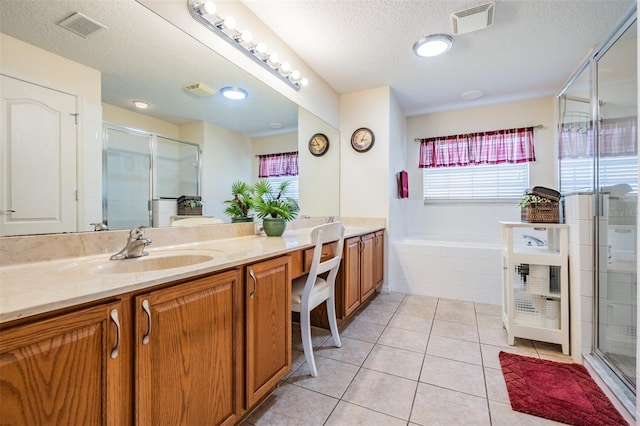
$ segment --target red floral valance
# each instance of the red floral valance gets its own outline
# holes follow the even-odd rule
[[[533,127],[499,130],[421,139],[419,168],[427,168],[463,166],[487,164],[518,163],[535,161]]]
[[[283,176],[298,176],[298,151],[294,152],[278,153],[273,154],[259,155],[259,177],[263,178]]]

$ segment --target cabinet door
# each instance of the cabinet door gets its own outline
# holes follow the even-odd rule
[[[0,425],[117,425],[129,423],[123,415],[122,387],[122,372],[129,360],[121,345],[120,303],[110,303],[0,331]]]
[[[361,246],[360,241],[360,237],[353,237],[345,240],[344,249],[342,270],[344,298],[344,317],[348,316],[358,308],[360,304],[360,250]]]
[[[380,287],[384,280],[384,231],[378,231],[375,233],[374,244],[374,256],[373,260],[374,276],[374,285],[376,289]]]
[[[179,425],[211,425],[236,423],[238,408],[235,392],[241,371],[238,363],[242,358],[237,356],[238,340],[241,336],[239,299],[240,271],[229,271],[139,296],[135,298],[136,336],[135,340],[136,364],[135,382],[136,396],[136,423],[140,425],[164,424]]]
[[[370,297],[375,290],[374,275],[374,234],[368,234],[361,237],[361,251],[360,255],[361,269],[361,301],[364,301]]]
[[[291,368],[291,293],[290,260],[288,256],[284,256],[248,266],[246,270],[246,353],[247,401],[249,408],[270,391]]]

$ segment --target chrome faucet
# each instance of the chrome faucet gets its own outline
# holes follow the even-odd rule
[[[150,239],[144,238],[144,232],[145,226],[140,226],[133,227],[131,230],[125,247],[117,253],[110,257],[111,260],[118,260],[141,257],[149,254],[143,249],[152,242]]]
[[[527,245],[531,246],[533,241],[536,245],[541,247],[546,245],[547,244],[546,241],[544,241],[535,237],[530,235],[524,234],[523,237],[524,238],[527,240]]]
[[[104,231],[108,230],[108,226],[106,224],[102,223],[91,223],[90,225],[94,226],[94,231]]]

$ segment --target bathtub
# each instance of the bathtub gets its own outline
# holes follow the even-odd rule
[[[408,236],[392,243],[390,284],[393,291],[483,303],[501,305],[501,246],[499,241],[475,240],[468,238],[455,238],[422,234],[423,235]]]

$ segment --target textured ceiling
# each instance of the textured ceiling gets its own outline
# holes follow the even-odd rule
[[[389,85],[406,115],[555,94],[590,52],[611,30],[634,0],[538,0],[496,1],[495,25],[483,30],[455,36],[453,49],[439,58],[417,58],[412,51],[412,45],[419,38],[430,33],[451,33],[451,13],[484,3],[480,1],[438,0],[242,0],[246,5],[340,94]],[[0,0],[0,31],[102,71],[103,101],[132,110],[130,100],[143,98],[152,104],[147,114],[178,123],[203,119],[233,130],[253,135],[268,133],[268,123],[279,122],[286,128],[296,128],[298,110],[295,105],[133,0],[40,0],[36,1]],[[217,90],[226,85],[240,85],[251,93],[246,103],[233,103],[217,94],[208,98],[197,98],[181,89],[186,85],[200,81]],[[55,23],[75,12],[81,12],[106,25],[109,29],[84,39],[59,27]],[[475,89],[484,91],[485,97],[472,101],[460,101],[460,93]]]
[[[413,43],[424,35],[436,33],[452,34],[451,14],[489,1],[429,0],[243,0],[244,4],[258,16],[340,94],[382,86],[390,86],[406,115],[410,115],[483,103],[490,103],[555,94],[559,90],[588,54],[612,29],[634,0],[540,0],[496,1],[494,24],[486,29],[454,36],[454,47],[443,56],[432,58],[419,58],[412,53]],[[486,96],[472,102],[460,100],[460,94],[470,90],[482,90]]]

